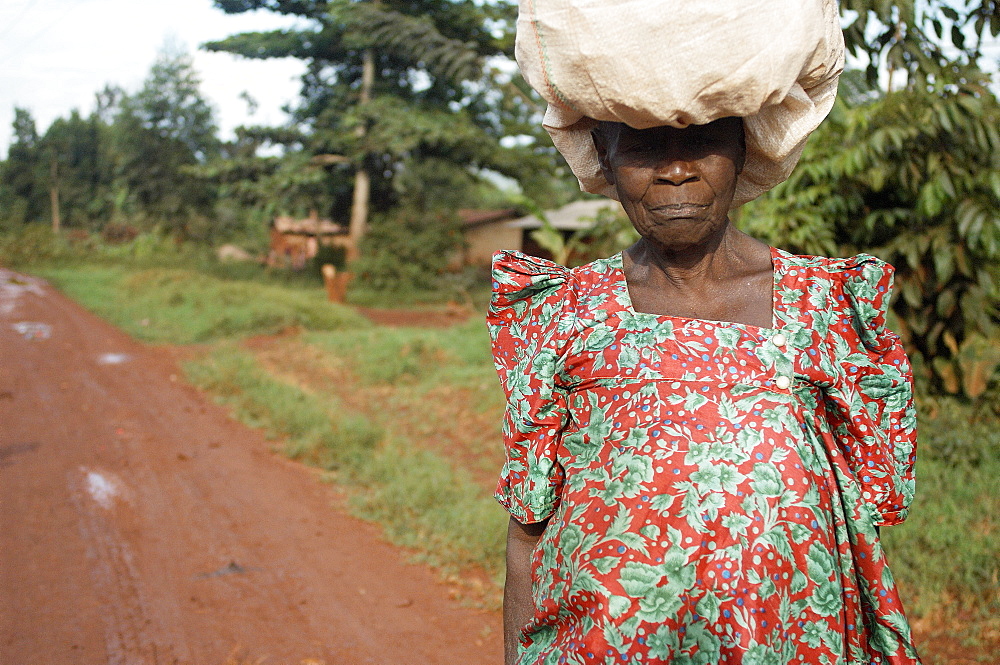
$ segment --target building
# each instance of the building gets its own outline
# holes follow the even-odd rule
[[[494,253],[501,250],[516,250],[543,258],[552,258],[550,253],[539,245],[532,237],[532,232],[542,227],[543,221],[534,215],[517,216],[514,209],[500,210],[459,210],[465,244],[462,260],[463,265],[489,265]],[[577,231],[588,228],[601,210],[606,209],[625,215],[619,203],[609,199],[589,199],[573,202],[555,210],[546,211],[544,215],[554,228],[568,237]]]
[[[314,210],[307,219],[297,219],[285,216],[276,217],[272,222],[270,229],[270,245],[267,261],[268,266],[283,266],[301,269],[317,255],[320,246],[339,247],[346,248],[349,241],[346,228],[327,219],[320,219]]]

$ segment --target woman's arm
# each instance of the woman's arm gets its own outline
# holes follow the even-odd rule
[[[507,538],[506,563],[506,579],[504,591],[504,639],[505,665],[515,665],[521,629],[530,621],[534,611],[534,604],[532,594],[531,560],[533,551],[544,531],[548,521],[532,524],[522,524],[512,517],[509,522]]]

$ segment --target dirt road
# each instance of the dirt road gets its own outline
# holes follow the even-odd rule
[[[228,419],[224,412],[179,380],[170,354],[142,346],[40,282],[0,270],[0,665],[157,664],[220,665],[239,647],[242,661],[274,665],[447,664],[482,665],[501,662],[499,617],[459,607],[425,568],[405,563],[403,556],[380,539],[377,530],[331,507],[339,501],[336,490],[319,482],[310,471],[276,456],[262,436]]]

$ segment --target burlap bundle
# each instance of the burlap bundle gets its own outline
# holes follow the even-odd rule
[[[525,78],[549,104],[543,124],[586,191],[618,198],[601,173],[590,131],[597,120],[620,121],[638,129],[667,125],[678,127],[707,123],[726,116],[744,117],[747,137],[747,163],[737,185],[734,207],[746,203],[786,179],[799,158],[807,138],[832,108],[844,59],[844,45],[836,0],[520,0],[515,56]]]

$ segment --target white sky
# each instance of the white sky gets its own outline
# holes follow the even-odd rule
[[[94,108],[94,94],[108,83],[120,85],[131,93],[139,88],[161,48],[169,41],[189,50],[202,81],[202,92],[214,105],[223,137],[231,137],[233,128],[241,124],[280,124],[286,117],[281,108],[297,98],[303,65],[295,59],[269,60],[247,60],[228,54],[199,51],[200,44],[246,31],[275,29],[291,25],[294,20],[269,12],[228,15],[213,7],[211,0],[0,0],[0,157],[7,154],[15,105],[30,109],[42,134],[55,118],[68,115],[75,107],[86,117]],[[245,90],[260,104],[256,114],[249,118],[246,103],[238,97]]]

